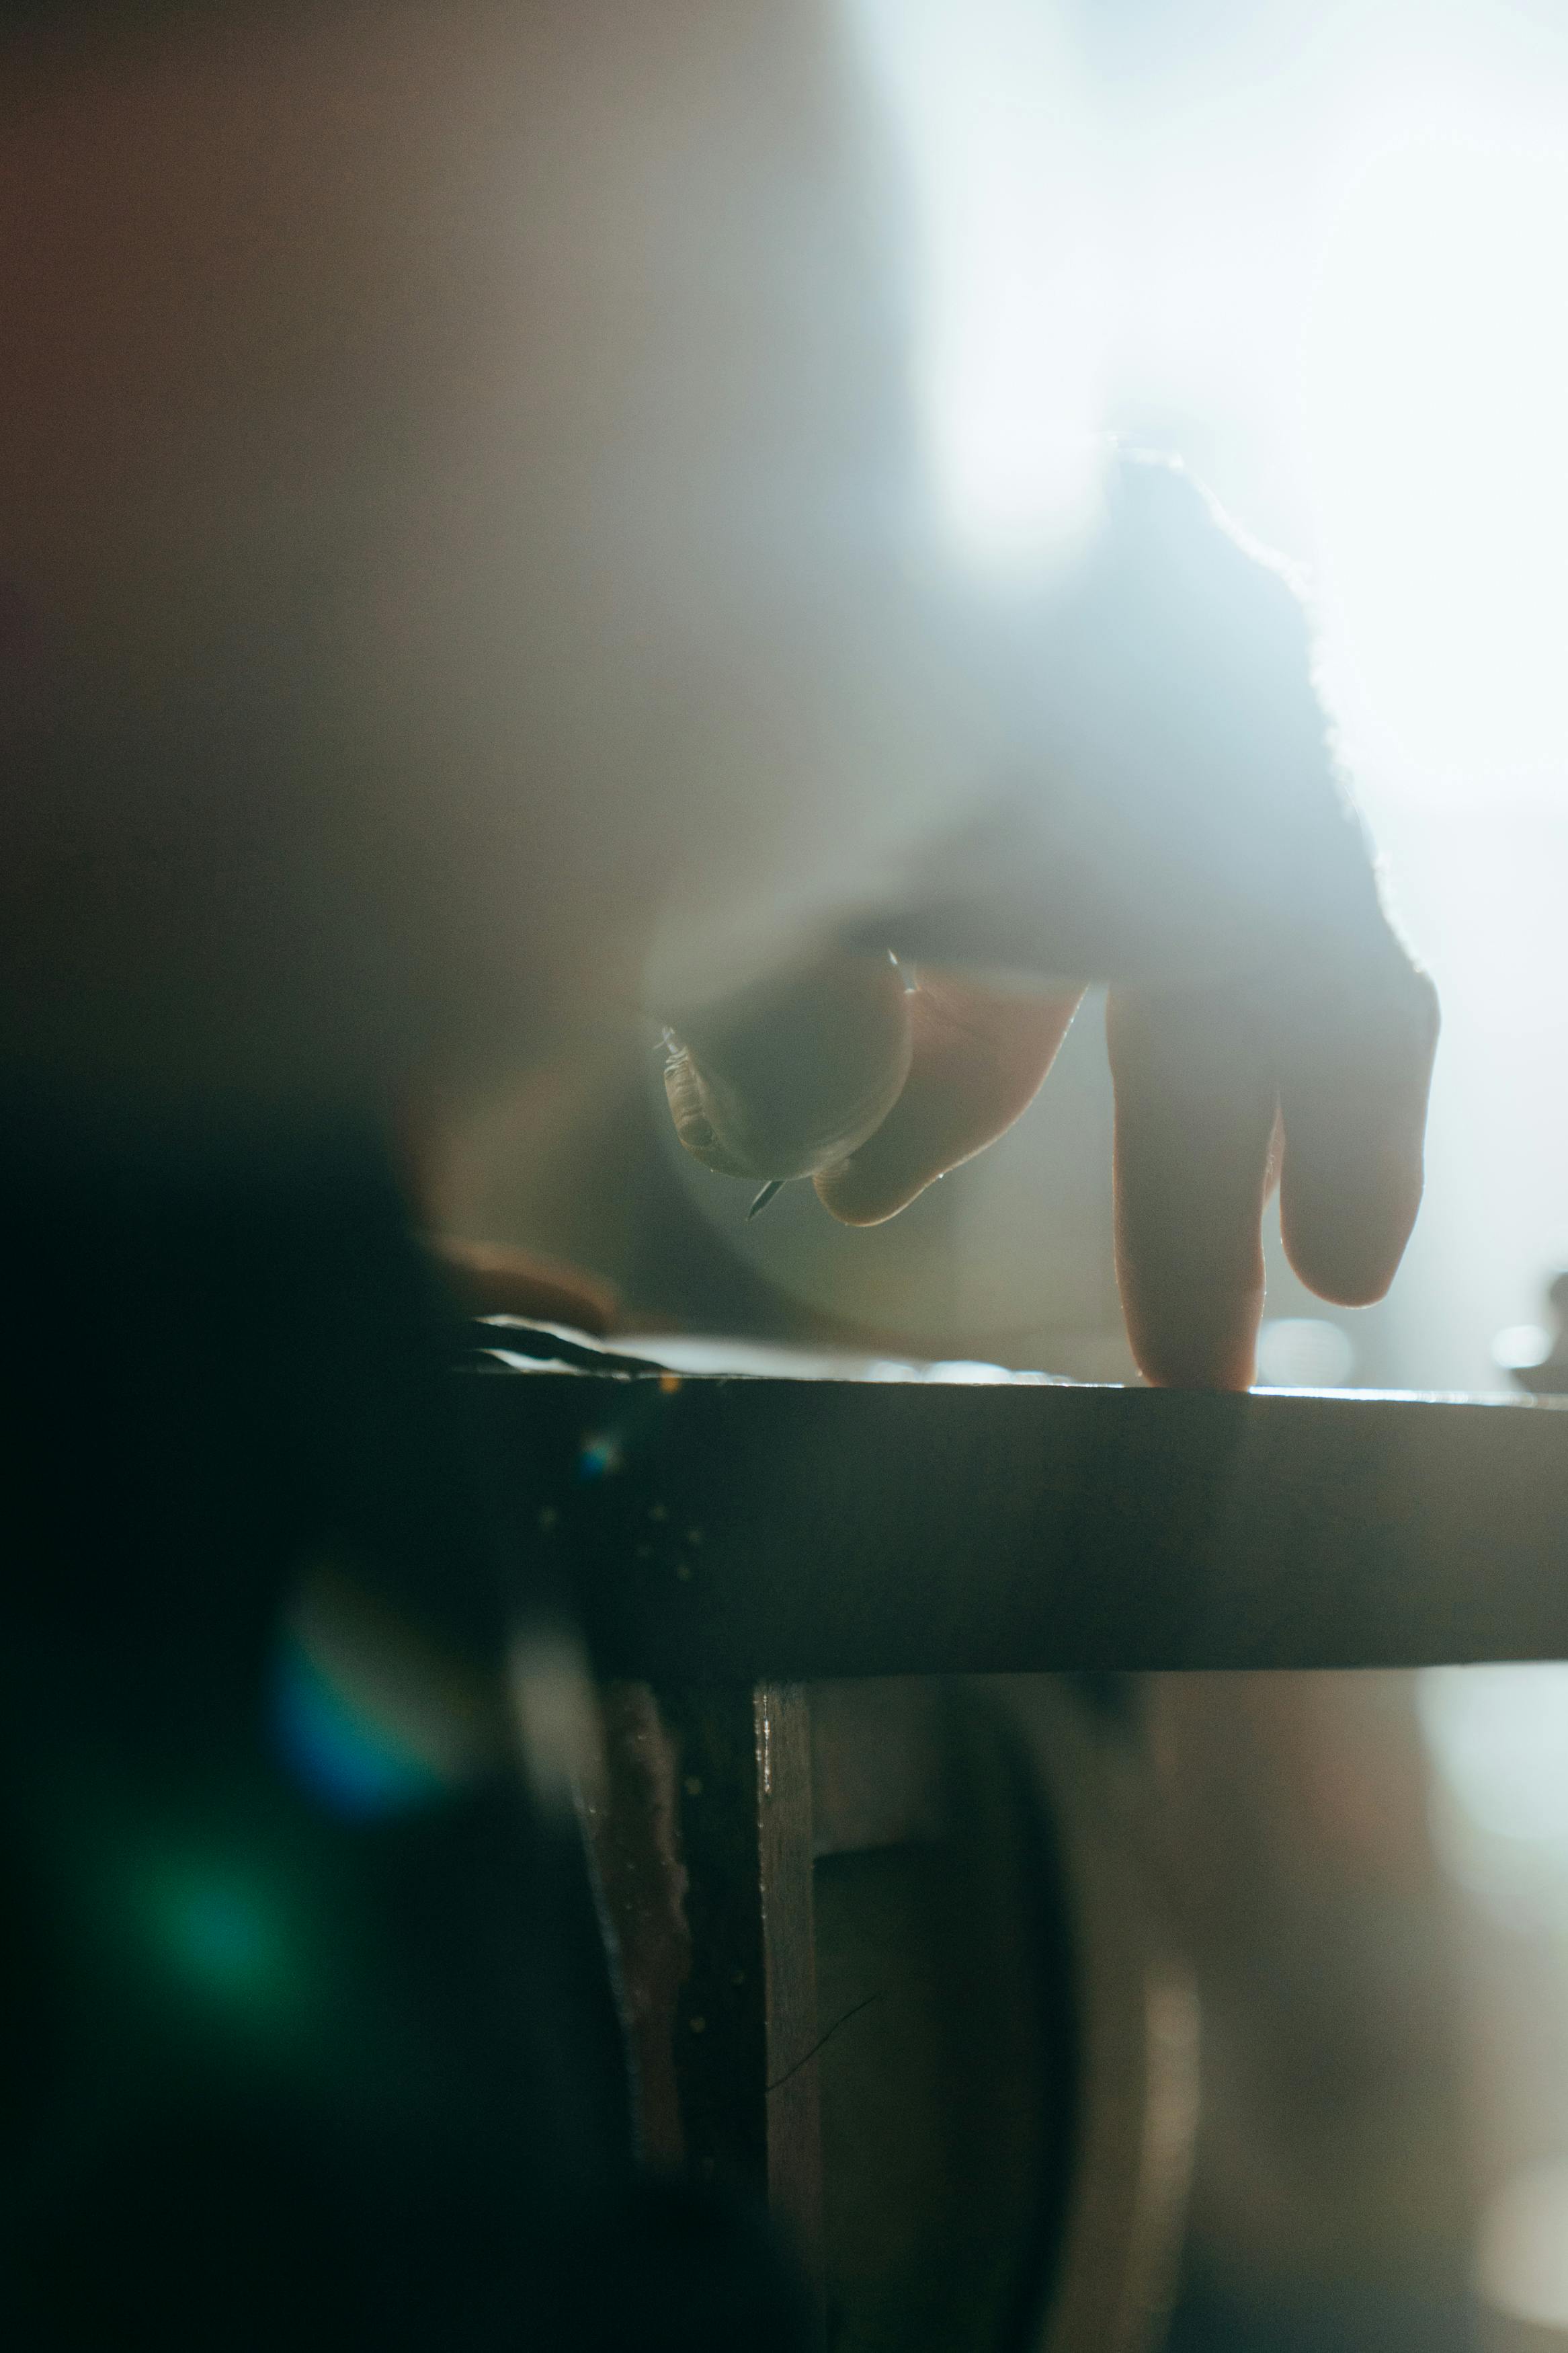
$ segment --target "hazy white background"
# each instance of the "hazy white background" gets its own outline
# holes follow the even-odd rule
[[[1505,1388],[1497,1336],[1541,1318],[1542,1282],[1568,1249],[1568,0],[856,0],[860,25],[899,106],[923,202],[921,389],[931,460],[951,530],[973,564],[1004,576],[1070,540],[1090,486],[1086,457],[1103,430],[1184,455],[1244,529],[1298,565],[1318,613],[1323,688],[1407,931],[1440,984],[1447,1017],[1433,1110],[1426,1208],[1391,1300],[1363,1316],[1336,1316],[1306,1298],[1275,1258],[1264,1378],[1458,1389]],[[1568,2330],[1568,1668],[1447,1671],[1421,1679],[1438,1846],[1466,1907],[1477,2049],[1479,2281],[1495,2311]],[[963,1197],[924,1212],[948,1227],[948,1282],[963,1269],[961,1230],[1013,1228],[1007,1262],[1026,1269],[1041,1184],[1087,1237],[1104,1118],[1057,1143],[1045,1099]],[[1104,1293],[1102,1234],[1037,1291],[1015,1271],[1015,1302],[1043,1328],[1092,1323]],[[1088,1101],[1096,1084],[1079,1039],[1076,1084]]]

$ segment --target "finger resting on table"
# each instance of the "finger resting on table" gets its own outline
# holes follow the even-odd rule
[[[458,1305],[470,1316],[507,1314],[560,1324],[601,1335],[613,1330],[620,1312],[620,1299],[613,1283],[592,1272],[535,1252],[460,1238],[442,1237],[435,1244],[436,1254]]]
[[[1264,1293],[1261,1219],[1269,1180],[1277,1103],[1274,1053],[1267,1018],[1237,990],[1163,995],[1120,989],[1107,999],[1107,1035],[1115,1095],[1115,1218],[1117,1270],[1130,1339],[1140,1368],[1154,1385],[1238,1389],[1250,1384]]]

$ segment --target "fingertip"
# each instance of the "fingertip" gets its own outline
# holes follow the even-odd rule
[[[1281,1237],[1287,1260],[1300,1281],[1320,1299],[1348,1309],[1373,1305],[1387,1295],[1401,1263],[1418,1213],[1423,1190],[1420,1173],[1402,1165],[1359,1199],[1342,1181],[1327,1198],[1304,1197],[1304,1186],[1282,1188]]]
[[[1116,1099],[1115,1213],[1117,1273],[1130,1341],[1140,1370],[1153,1386],[1241,1390],[1251,1385],[1264,1296],[1261,1225],[1276,1121],[1273,1062],[1265,1027],[1246,1001],[1232,992],[1188,992],[1162,996],[1118,990],[1108,1002],[1108,1035]]]
[[[1125,1317],[1134,1360],[1144,1379],[1152,1387],[1243,1392],[1255,1378],[1257,1342],[1264,1307],[1264,1287],[1177,1297],[1163,1281],[1150,1298],[1141,1295],[1137,1282],[1123,1270],[1121,1279]]]
[[[1320,1297],[1342,1306],[1369,1306],[1384,1297],[1394,1281],[1417,1217],[1424,1191],[1424,1137],[1431,1076],[1441,1022],[1436,994],[1427,976],[1403,963],[1372,987],[1315,1004],[1288,1039],[1280,1071],[1285,1146],[1280,1198],[1281,1238],[1295,1273]]]
[[[1038,1092],[1076,1010],[1081,990],[1040,997],[1010,994],[959,975],[923,973],[908,999],[911,1034],[911,1062],[897,1104],[862,1146],[816,1175],[815,1189],[830,1214],[846,1226],[867,1227],[888,1221],[942,1176],[984,1150],[1013,1124]]]
[[[885,1155],[864,1151],[820,1172],[813,1178],[814,1190],[822,1205],[837,1222],[851,1228],[866,1229],[889,1220],[910,1204],[942,1172],[915,1175],[904,1165],[890,1168]]]
[[[561,1324],[601,1337],[614,1330],[622,1306],[617,1290],[606,1278],[531,1250],[443,1235],[433,1245],[458,1303],[471,1316],[506,1314]]]

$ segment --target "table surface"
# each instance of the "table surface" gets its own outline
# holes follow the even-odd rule
[[[879,1366],[868,1378],[783,1373],[747,1377],[677,1370],[576,1354],[572,1370],[480,1356],[463,1377],[468,1409],[503,1483],[514,1543],[559,1548],[603,1671],[682,1683],[1018,1671],[1328,1668],[1568,1658],[1568,1412],[1561,1403],[1358,1392],[1215,1394],[1077,1386],[1026,1377]]]

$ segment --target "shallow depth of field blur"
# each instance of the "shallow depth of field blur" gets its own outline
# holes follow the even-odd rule
[[[1323,691],[1406,930],[1445,998],[1424,1213],[1393,1294],[1370,1312],[1325,1310],[1291,1278],[1274,1242],[1259,1378],[1277,1385],[1496,1391],[1552,1343],[1543,1287],[1568,1255],[1568,15],[1563,0],[850,0],[853,32],[893,111],[910,172],[921,416],[949,531],[963,562],[1002,582],[1069,544],[1089,492],[1086,454],[1103,432],[1184,457],[1244,532],[1294,566],[1316,611]],[[1568,1666],[1295,1680],[1174,1703],[1194,1783],[1215,1791],[1213,1837],[1272,1843],[1277,1887],[1240,1906],[1217,1978],[1247,1958],[1251,1995],[1214,2004],[1218,2092],[1199,2183],[1198,2223],[1214,2263],[1275,2300],[1275,2344],[1448,2343],[1418,2306],[1478,2283],[1490,2331],[1568,2329]],[[563,1106],[559,1155],[515,1192],[476,1190],[475,1213],[607,1267],[652,1318],[938,1357],[1037,1365],[1085,1378],[1129,1378],[1110,1267],[1108,1089],[1091,998],[1043,1096],[1004,1144],[879,1230],[846,1232],[798,1186],[748,1226],[745,1192],[684,1162],[651,1116],[636,1148],[603,1103]],[[1270,1761],[1275,1813],[1245,1833],[1224,1786],[1239,1748]],[[1387,2321],[1321,2334],[1345,2297]],[[1296,2040],[1295,2073],[1258,2059],[1269,2033]],[[1291,2295],[1321,2333],[1280,2334]]]
[[[871,3],[881,38],[906,47],[901,88],[930,169],[933,237],[931,427],[956,519],[986,561],[1014,561],[1031,516],[1059,528],[1062,469],[1030,459],[1032,421],[1052,413],[1065,444],[1082,417],[1187,458],[1243,529],[1300,568],[1319,617],[1322,688],[1410,935],[1440,983],[1447,1021],[1434,1100],[1428,1198],[1405,1268],[1384,1306],[1334,1315],[1303,1295],[1275,1254],[1259,1377],[1279,1383],[1490,1390],[1551,1344],[1542,1287],[1568,1250],[1568,11],[1548,0],[1242,5],[1240,0],[1110,0],[1057,14],[1015,0],[970,10]],[[1470,2274],[1485,2332],[1568,2330],[1568,1667],[1434,1672],[1413,1694],[1430,1770],[1409,1777],[1411,1679],[1333,1678],[1259,1694],[1253,1707],[1286,1724],[1268,1754],[1300,1756],[1301,1714],[1316,1714],[1315,1778],[1331,1785],[1354,1759],[1339,1867],[1310,1858],[1325,1814],[1276,1810],[1274,1837],[1299,1840],[1317,1910],[1279,1900],[1321,1960],[1287,2031],[1373,2054],[1380,2020],[1410,2051],[1378,2090],[1388,2149],[1311,2153],[1335,2097],[1300,2077],[1293,2202],[1289,2114],[1267,2122],[1211,2126],[1198,2210],[1222,2266],[1290,2276],[1319,2320],[1356,2284],[1390,2343]],[[1041,1280],[1037,1312],[1064,1326],[1088,1309],[1087,1257],[1104,1283],[1103,1197],[1087,1166],[1104,1135],[1085,1121],[1067,1145],[1044,1098],[1023,1132],[953,1202],[952,1284],[1016,1299],[987,1236],[1006,1225],[1024,1261],[1041,1172],[1083,1223],[1082,1256]],[[1215,2020],[1240,2113],[1269,2072],[1246,2061],[1246,2000]],[[1331,2173],[1366,2212],[1389,2206],[1382,2263],[1321,2184]],[[1284,2176],[1276,2232],[1247,2214],[1270,2153]],[[1424,2230],[1467,2233],[1417,2277]],[[1059,143],[1032,136],[1037,101],[1070,126]],[[1413,1856],[1426,1810],[1434,1831],[1431,1881]],[[965,274],[958,255],[989,248],[992,268]],[[1235,1720],[1236,1690],[1213,1694],[1213,1712]],[[1446,2074],[1458,2122],[1440,2120]]]
[[[1094,437],[1107,433],[1184,458],[1245,533],[1293,567],[1316,612],[1323,691],[1405,930],[1441,987],[1446,1025],[1434,1095],[1427,1199],[1403,1272],[1384,1304],[1342,1314],[1310,1299],[1274,1249],[1260,1377],[1281,1385],[1506,1389],[1506,1364],[1546,1346],[1545,1280],[1568,1259],[1568,13],[1550,0],[843,0],[856,43],[889,110],[909,172],[917,402],[952,551],[992,587],[1069,549],[1091,493]],[[668,1139],[669,1175],[729,1263],[754,1271],[782,1315],[827,1316],[850,1337],[1115,1379],[1129,1374],[1110,1279],[1109,1099],[1091,997],[1043,1095],[1009,1139],[880,1231],[844,1233],[796,1187],[748,1227],[742,1189],[687,1166]],[[625,1235],[593,1239],[540,1176],[514,1219],[625,1269]],[[509,1204],[490,1198],[472,1208],[503,1223]]]
[[[1568,15],[1552,0],[1362,0],[1329,6],[1295,0],[1105,0],[1065,9],[1033,0],[858,0],[902,111],[925,203],[922,400],[952,523],[979,563],[1003,569],[1062,524],[1079,435],[1095,426],[1185,458],[1243,530],[1297,567],[1317,608],[1324,691],[1409,934],[1440,982],[1447,1019],[1434,1108],[1428,1199],[1405,1271],[1387,1304],[1371,1314],[1326,1316],[1277,1264],[1264,1378],[1475,1390],[1500,1384],[1494,1344],[1528,1353],[1546,1274],[1568,1257]],[[1035,1213],[1012,1198],[1024,1174],[1100,1198],[1055,1137],[1048,1094],[1013,1149],[964,1179],[952,1283],[982,1285],[999,1225],[1013,1219],[1021,1258]],[[1032,1302],[1047,1329],[1087,1314],[1060,1272]],[[1074,1161],[1092,1162],[1098,1139],[1078,1134]],[[1289,1327],[1337,1321],[1342,1338]]]

